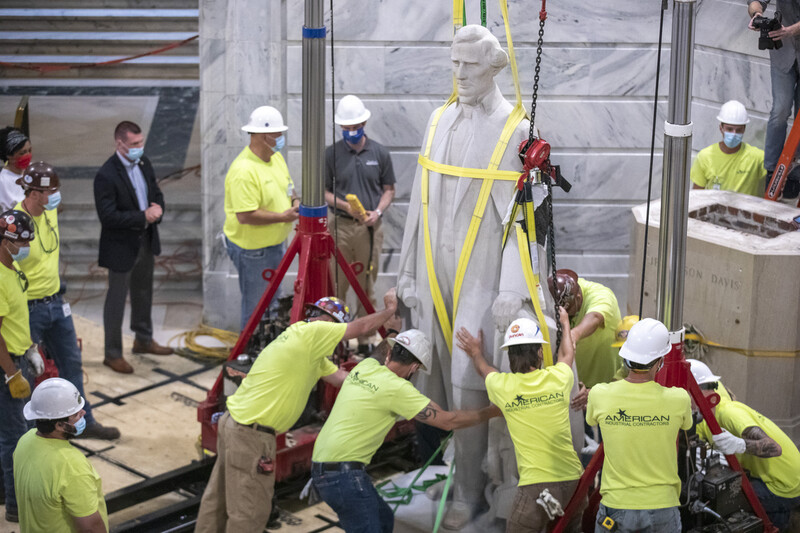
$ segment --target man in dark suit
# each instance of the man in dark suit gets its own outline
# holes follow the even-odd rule
[[[131,313],[130,327],[136,333],[132,353],[147,353],[157,355],[173,354],[173,349],[159,345],[152,337],[151,311],[154,256],[161,254],[158,228],[164,209],[163,195],[157,184],[153,168],[149,160],[143,156],[144,136],[140,127],[133,122],[124,121],[117,125],[114,134],[116,151],[97,172],[94,182],[95,202],[101,225],[98,265],[108,269],[108,288],[104,309],[105,355],[103,363],[116,372],[132,374],[133,368],[122,356],[122,324],[126,297],[130,287]]]

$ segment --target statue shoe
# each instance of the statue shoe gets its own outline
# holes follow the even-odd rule
[[[442,527],[448,530],[455,531],[459,531],[469,524],[472,518],[473,513],[471,508],[467,503],[455,501],[449,505],[442,522]]]

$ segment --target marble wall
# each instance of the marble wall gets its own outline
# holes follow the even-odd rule
[[[536,123],[553,148],[552,159],[574,185],[571,193],[555,192],[556,240],[559,266],[573,268],[583,276],[608,285],[616,291],[624,315],[638,306],[636,295],[628,297],[631,207],[646,200],[661,2],[610,1],[599,4],[577,0],[548,3]],[[204,202],[206,320],[215,325],[235,325],[238,303],[235,274],[217,237],[222,225],[222,187],[226,167],[247,141],[238,129],[252,108],[268,103],[283,109],[288,123],[288,162],[298,188],[301,180],[301,31],[304,13],[300,2],[233,0],[226,3],[201,0],[201,95]],[[420,142],[428,115],[447,98],[450,91],[450,2],[338,0],[334,5],[335,77],[331,76],[329,54],[327,58],[327,117],[331,117],[331,88],[338,96],[354,92],[373,113],[366,132],[391,149],[398,181],[396,201],[386,215],[386,236],[382,258],[381,287],[394,283],[402,230]],[[761,147],[771,99],[767,54],[757,49],[757,34],[747,30],[746,4],[717,0],[698,1],[692,116],[695,125],[694,152],[719,139],[715,117],[720,104],[731,98],[743,101],[752,114],[745,140]],[[539,5],[520,0],[508,0],[511,24],[525,102],[528,108],[534,72]],[[658,100],[653,195],[659,196],[672,6],[665,14],[660,95]],[[497,4],[490,1],[488,27],[505,43],[502,20]],[[497,79],[509,99],[514,99],[509,69]],[[467,1],[468,23],[479,23],[478,1]],[[331,29],[331,15],[326,9],[326,25]]]

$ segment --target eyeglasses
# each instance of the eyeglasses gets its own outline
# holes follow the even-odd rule
[[[18,281],[20,284],[22,291],[25,292],[28,290],[29,286],[29,282],[24,272],[23,272],[19,270],[15,271],[17,272]]]

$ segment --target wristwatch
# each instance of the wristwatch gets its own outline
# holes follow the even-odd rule
[[[382,211],[378,208],[376,208],[375,211],[378,215],[380,219],[382,216]]]

